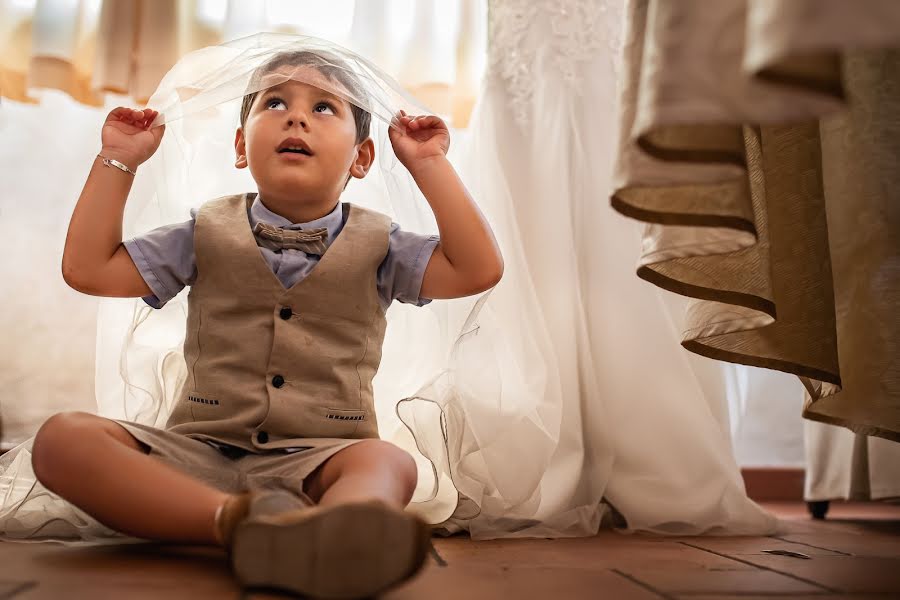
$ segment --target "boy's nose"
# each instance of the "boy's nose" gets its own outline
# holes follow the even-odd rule
[[[290,112],[287,116],[287,124],[289,128],[297,125],[303,129],[307,129],[309,121],[308,117],[302,110],[298,110],[294,109],[296,110]]]

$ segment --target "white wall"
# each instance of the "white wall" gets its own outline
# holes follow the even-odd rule
[[[94,359],[97,299],[68,289],[61,276],[61,257],[70,216],[92,162],[100,147],[100,130],[107,111],[80,105],[61,92],[44,92],[42,105],[26,105],[3,99],[0,109],[0,274],[0,304],[0,416],[3,422],[2,445],[7,448],[30,437],[47,417],[62,410],[94,410]]]
[[[729,407],[732,424],[732,436],[736,457],[740,466],[771,466],[804,468],[805,463],[803,435],[804,421],[801,416],[804,394],[804,388],[797,377],[780,372],[735,365],[735,386],[729,386]]]

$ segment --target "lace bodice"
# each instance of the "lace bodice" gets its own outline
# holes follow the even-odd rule
[[[579,69],[583,62],[605,56],[614,61],[621,46],[622,17],[624,0],[489,0],[489,42],[488,77],[499,77],[508,88],[516,121],[522,126],[530,120],[528,106],[536,85],[543,82],[555,85],[559,77],[565,86],[575,88],[579,79]],[[549,78],[550,73],[558,74],[558,78]]]

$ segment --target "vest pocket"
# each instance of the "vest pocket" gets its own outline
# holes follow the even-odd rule
[[[200,421],[205,421],[218,420],[222,418],[222,413],[219,400],[202,395],[195,392],[191,392],[186,396],[186,401],[190,409],[192,418],[195,422]]]
[[[314,417],[314,422],[310,423],[311,432],[304,435],[308,437],[350,437],[358,431],[362,431],[367,428],[369,417],[364,410],[337,408],[332,408],[325,406],[310,406],[310,411]]]

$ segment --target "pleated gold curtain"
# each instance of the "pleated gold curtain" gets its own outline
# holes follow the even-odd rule
[[[320,5],[310,1],[259,0],[212,3],[201,0],[0,0],[0,95],[21,102],[36,102],[33,88],[50,88],[64,91],[82,104],[102,106],[104,91],[129,95],[141,104],[146,102],[163,76],[182,55],[197,49],[261,31],[319,35],[349,46],[378,63],[439,114],[450,117],[455,127],[466,127],[485,63],[486,43],[485,0],[421,1],[411,4],[410,36],[397,31],[395,12],[401,8],[390,0],[358,0],[341,4],[353,16],[351,28],[336,38],[309,26],[306,18]],[[339,7],[320,10],[335,12]]]
[[[620,102],[620,137],[611,205],[624,215],[647,222],[637,276],[673,292],[691,297],[682,345],[689,350],[715,359],[785,371],[800,376],[808,392],[804,417],[900,441],[900,88],[900,3],[895,0],[715,0],[629,0]]]

